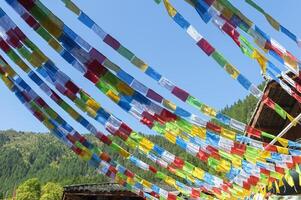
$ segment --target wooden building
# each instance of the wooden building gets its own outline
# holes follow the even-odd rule
[[[259,101],[251,119],[249,125],[276,136],[286,127],[290,124],[290,120],[281,118],[278,114],[269,108],[261,101]],[[301,104],[295,99],[288,94],[278,83],[274,81],[269,81],[264,90],[264,96],[268,96],[270,98],[292,116],[297,117],[301,112]],[[280,190],[282,195],[286,195],[301,194],[301,188],[299,185],[299,180],[297,172],[292,171],[291,173],[294,179],[296,187],[290,187],[284,179],[285,186],[280,188]],[[301,141],[301,123],[299,122],[294,126],[287,131],[282,137],[294,141]],[[299,80],[290,73],[288,75],[301,84],[300,79]],[[269,142],[272,140],[265,140],[265,142]],[[297,199],[301,199],[300,195]],[[279,142],[275,144],[280,145]]]
[[[76,185],[68,186],[64,187],[64,191],[63,195],[62,200],[142,200],[144,199],[131,192],[127,190],[121,186],[117,184],[111,183],[104,183],[102,184],[96,184]]]
[[[285,120],[282,118],[275,112],[269,108],[261,101],[257,105],[257,106],[251,119],[249,125],[256,128],[274,135],[277,135],[291,122],[287,119]],[[270,81],[266,86],[264,90],[264,94],[270,98],[279,105],[292,116],[295,117],[301,113],[301,104],[297,102],[297,100],[292,97],[283,89],[281,87],[278,83],[274,81]],[[297,123],[297,125],[291,128],[283,137],[291,140],[296,141],[301,138],[301,125]],[[301,82],[298,83],[301,84]],[[297,81],[299,80],[294,80]]]

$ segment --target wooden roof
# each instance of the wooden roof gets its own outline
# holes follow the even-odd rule
[[[282,118],[275,112],[259,101],[251,119],[249,123],[250,126],[255,127],[263,131],[267,132],[276,136],[291,122],[287,119],[285,120]],[[266,95],[283,108],[287,112],[294,117],[295,117],[301,113],[301,106],[299,102],[292,97],[275,81],[270,81],[266,86],[264,90],[264,95]],[[299,185],[299,176],[293,171],[291,171],[296,187],[290,187],[284,180],[284,186],[280,188],[280,195],[286,195],[301,194],[301,188]],[[301,136],[301,125],[297,124],[296,126],[291,128],[283,137],[295,141],[300,140]],[[298,81],[296,77],[290,73],[287,74],[296,81]],[[301,199],[299,195],[296,199]],[[281,196],[282,199],[287,199],[283,197],[285,196]],[[266,142],[270,142],[270,140],[266,140]],[[272,191],[275,192],[275,187]]]
[[[101,199],[101,200],[105,199],[120,200],[132,199],[137,200],[144,199],[133,193],[127,189],[116,183],[102,183],[100,184],[85,184],[75,185],[65,186],[62,200],[96,200]],[[174,189],[165,184],[159,184],[158,186],[163,189],[172,193],[176,195],[181,195],[179,192],[175,191],[172,190]],[[145,191],[149,193],[152,191],[150,190],[149,191]]]
[[[274,135],[277,135],[291,122],[287,119],[285,120],[282,118],[275,112],[269,108],[260,101],[259,102],[250,121],[249,125],[256,128]],[[266,86],[264,90],[264,94],[266,95],[283,108],[287,112],[294,117],[301,113],[301,108],[300,104],[283,89],[281,87],[278,83],[274,81],[270,81]],[[298,125],[288,131],[283,137],[292,140],[296,140],[301,138],[301,128],[300,124],[296,124]],[[295,79],[292,74],[288,74]]]
[[[64,187],[63,200],[87,200],[110,199],[117,200],[130,199],[140,200],[144,199],[133,193],[118,184],[112,183],[103,183],[101,184],[91,184],[73,185]]]

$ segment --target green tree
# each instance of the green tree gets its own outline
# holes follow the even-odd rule
[[[55,183],[50,182],[48,183],[42,187],[42,194],[40,200],[60,200],[62,197],[63,192],[63,188],[59,185]]]
[[[16,192],[16,199],[19,200],[39,200],[41,195],[41,186],[38,180],[39,179],[33,178],[35,179],[30,179],[26,181],[18,187],[17,191]]]

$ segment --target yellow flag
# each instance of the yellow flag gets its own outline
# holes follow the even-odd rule
[[[72,2],[69,0],[64,2],[66,3],[66,6],[68,8],[73,12],[78,15],[82,14],[81,13],[80,9]]]
[[[235,132],[228,129],[222,128],[221,133],[221,135],[229,139],[234,140],[236,136],[236,133]]]
[[[280,189],[277,181],[275,181],[275,183],[276,193],[279,194],[280,193]]]
[[[268,190],[271,190],[273,185],[272,184],[271,180],[268,185]]]
[[[71,107],[70,107],[67,112],[74,118],[77,119],[79,118],[79,113],[78,113]]]
[[[148,154],[149,152],[150,151],[143,146],[139,145],[138,147],[143,153]]]
[[[228,172],[230,170],[231,166],[231,164],[225,160],[221,160],[218,166],[217,167],[217,171],[222,172]]]
[[[148,188],[151,188],[152,184],[149,182],[145,180],[142,180],[142,185]]]
[[[53,128],[54,130],[54,125],[47,119],[45,120],[44,120],[43,124],[48,128],[52,130]]]
[[[165,134],[165,138],[171,142],[171,143],[175,144],[176,142],[176,137],[172,134],[170,132],[166,132]]]
[[[186,177],[188,181],[195,183],[193,182],[195,182],[195,178],[193,176],[189,175],[186,176]]]
[[[174,17],[177,13],[177,12],[169,2],[169,0],[164,0],[164,3],[168,13],[171,17]]]
[[[175,185],[176,187],[176,180],[172,178],[167,176],[165,179],[165,182],[170,185],[174,187]]]
[[[198,178],[199,179],[203,179],[204,175],[204,171],[198,168],[195,168],[193,172],[192,171],[193,176]]]
[[[97,114],[94,110],[89,107],[87,108],[86,108],[88,115],[92,116],[94,119],[97,115]]]
[[[62,51],[62,46],[54,39],[50,39],[48,42],[48,43],[55,51],[60,52]]]
[[[5,69],[7,76],[15,76],[16,74],[16,73],[10,66],[9,68],[5,68]]]
[[[261,193],[264,197],[266,194],[266,186],[265,185],[261,187]]]
[[[147,70],[148,66],[146,63],[145,63],[139,58],[135,56],[134,57],[131,61],[131,63],[138,67],[141,71],[145,72]]]
[[[164,99],[163,102],[164,107],[168,107],[166,108],[173,110],[171,111],[175,111],[177,106],[175,106],[177,105],[168,100]]]
[[[268,21],[272,26],[274,28],[279,31],[280,29],[280,25],[274,18],[267,14],[265,14],[265,16]]]
[[[5,84],[8,88],[12,89],[14,85],[11,81],[11,80],[4,76],[1,77],[1,78]]]
[[[284,148],[284,147],[277,146],[277,150],[279,153],[288,155],[289,153],[288,148]]]
[[[84,150],[84,154],[82,155],[80,155],[83,160],[85,161],[89,161],[91,159],[92,155],[93,154],[89,151]]]
[[[287,147],[288,145],[288,140],[283,138],[277,138],[277,140],[283,147]]]
[[[206,139],[206,129],[201,127],[193,126],[192,130],[192,134],[197,136],[203,139]]]
[[[216,115],[216,111],[212,108],[208,106],[203,104],[201,108],[201,110],[203,113],[212,117],[215,117]]]
[[[111,90],[109,90],[106,95],[112,100],[116,103],[118,103],[120,99],[120,97]]]
[[[241,159],[237,157],[236,158],[236,154],[235,156],[234,154],[232,162],[234,167],[241,167],[242,163]]]
[[[26,63],[21,60],[17,60],[16,63],[19,67],[27,73],[29,73],[31,70]]]
[[[256,59],[260,66],[263,74],[266,74],[267,62],[267,58],[263,57],[265,56],[261,54],[258,50],[254,49],[252,57],[254,59]]]
[[[269,151],[262,151],[260,157],[261,157],[265,159],[266,158],[270,158],[271,156],[271,152]]]
[[[130,155],[130,153],[123,149],[120,149],[120,152],[119,152],[123,157],[128,158]]]
[[[130,184],[134,185],[135,184],[135,180],[133,178],[129,177],[127,177],[127,182]]]
[[[230,20],[232,18],[233,14],[231,10],[227,8],[224,8],[222,11],[223,16],[228,20]]]
[[[85,103],[95,111],[98,111],[100,107],[100,104],[98,103],[94,100],[90,98],[89,98],[87,102]]]
[[[289,119],[295,127],[297,124],[297,120],[294,120],[296,119],[289,114],[287,114],[288,119]]]
[[[124,83],[123,82],[119,82],[117,85],[117,88],[126,95],[128,96],[132,96],[134,92],[134,90],[130,87]]]
[[[140,141],[140,145],[141,145],[145,148],[150,151],[153,147],[155,145],[153,143],[145,138],[144,138]]]
[[[233,79],[237,79],[238,75],[239,75],[239,71],[232,65],[228,63],[225,65],[225,70],[230,74]]]
[[[283,179],[280,179],[279,182],[279,187],[285,186],[284,185]]]

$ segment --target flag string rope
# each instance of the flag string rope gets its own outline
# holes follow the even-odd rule
[[[52,67],[51,63],[47,63],[51,65],[49,66],[46,66],[46,69],[42,69],[45,71],[40,71],[42,75],[44,72],[44,77],[46,73],[47,74],[47,78],[51,80],[49,81],[53,81],[53,83],[57,83],[57,82],[56,81],[58,81],[58,85],[59,84],[62,84],[59,86],[61,86],[65,87],[65,83],[64,80],[60,79],[62,80],[56,80],[57,79],[56,75],[58,74],[62,75],[62,73],[58,73],[54,67],[53,65]],[[26,41],[21,41],[27,44],[32,51],[33,49],[33,53],[37,53],[37,54],[30,58],[27,57],[27,60],[32,64],[37,67],[38,67],[42,66],[38,64],[39,62],[39,60],[30,60],[33,58],[41,58],[42,61],[41,64],[44,63],[43,58],[46,55],[43,55],[40,51],[36,51],[37,46],[36,48],[26,37],[25,40]],[[114,84],[110,84],[110,80],[105,80],[104,83],[106,83],[105,87],[109,87],[113,88],[112,92],[115,96],[115,97],[119,95],[118,92],[113,90],[117,90],[116,85],[114,88]],[[28,53],[28,51],[21,45],[18,49],[20,54],[26,55],[26,53]],[[13,37],[8,34],[8,42],[13,45],[15,45],[14,42],[16,42],[14,37]],[[84,93],[86,99],[90,100],[89,96],[85,94]],[[52,33],[55,34],[55,30],[54,28]],[[112,129],[116,128],[116,127],[111,127]],[[234,188],[237,190],[239,190],[239,188]],[[69,88],[62,88],[65,89],[71,89]],[[70,48],[68,52],[71,52]],[[70,90],[66,92],[72,92]],[[136,141],[138,141],[138,138],[136,138]],[[187,169],[183,171],[189,171]],[[73,93],[70,94],[71,97]],[[70,80],[67,77],[68,81]],[[294,158],[296,157],[292,157],[290,158]],[[239,191],[243,191],[245,190],[241,190]],[[54,71],[51,70],[55,69]],[[41,31],[41,30],[42,29],[38,30]],[[45,57],[47,58],[46,60],[49,58]],[[84,60],[80,61],[83,62],[83,61]],[[234,184],[233,188],[235,186]],[[229,191],[231,189],[230,187]],[[21,51],[19,50],[22,49]],[[140,137],[139,140],[141,139]],[[36,9],[36,7],[34,8]],[[36,11],[38,10],[34,10]],[[53,40],[52,42],[54,42]],[[15,46],[14,48],[16,48]],[[11,53],[10,51],[9,53]],[[164,122],[166,122],[165,120]],[[190,144],[189,142],[188,144]],[[170,161],[169,163],[171,163]],[[218,191],[220,191],[219,189]],[[42,57],[39,57],[40,56]],[[38,63],[35,63],[36,62]],[[66,76],[65,77],[66,79]],[[83,96],[83,93],[82,94]],[[94,110],[95,112],[95,109]],[[185,124],[185,121],[184,122]],[[208,134],[209,136],[209,133]],[[139,138],[139,135],[138,136]],[[214,189],[213,190],[214,192]]]
[[[244,76],[231,64],[210,44],[207,40],[203,38],[189,22],[173,7],[168,0],[164,0],[164,4],[167,11],[169,15],[174,21],[176,23],[184,30],[185,30],[188,35],[197,42],[196,44],[210,57],[212,57],[231,77],[236,80],[251,94],[255,97],[259,99],[263,96],[262,91],[260,90],[253,84]],[[268,107],[276,112],[280,116],[284,119],[288,118],[292,122],[294,118],[289,114],[282,108],[268,97],[264,95],[263,101]],[[192,28],[194,31],[191,32]]]
[[[89,121],[82,116],[68,104],[56,93],[33,71],[24,63],[23,65],[25,71],[31,79],[57,104],[70,115],[70,116],[98,138],[101,142],[109,146],[112,150],[120,155],[129,161],[137,167],[143,170],[151,172],[160,174],[162,175],[157,177],[160,178],[172,187],[175,185],[178,187],[183,187],[187,190],[188,187],[181,182],[177,181],[163,173],[159,171],[153,166],[149,165],[132,155],[101,132],[96,129]],[[16,73],[10,66],[6,66],[6,70],[14,74]],[[181,189],[180,192],[184,192]]]
[[[193,170],[194,176],[201,177],[202,175],[202,171],[198,169],[195,169]],[[150,145],[154,145],[152,143],[148,144],[149,142],[146,140],[142,140],[139,142],[147,146],[142,149],[149,148]],[[157,147],[157,151],[160,151],[163,155],[167,154],[165,157],[170,156],[168,153],[169,152],[164,152],[164,151],[161,147],[160,150],[158,146],[155,146],[156,149]],[[180,167],[183,167],[189,168],[194,167],[189,164],[190,163],[185,162],[185,165]],[[13,54],[12,53],[11,49],[9,53],[13,58],[16,58],[17,56]],[[132,145],[134,144],[134,146],[136,142],[132,141],[128,142]],[[106,124],[108,129],[111,128],[111,129],[114,127],[110,127],[110,124]],[[207,175],[208,180],[211,180],[209,179],[213,176]],[[184,164],[184,161],[182,161],[179,159],[176,160],[179,162],[183,162]],[[15,60],[17,61],[15,62],[20,64],[20,62],[19,60]],[[137,137],[136,140],[139,137],[139,139],[143,139],[142,138],[138,136],[135,137]],[[135,133],[133,133],[132,136],[133,138],[135,135]],[[111,120],[115,120],[117,119],[111,118]],[[122,137],[126,137],[126,135],[122,135]],[[208,182],[211,184],[214,182]],[[175,163],[178,165],[179,165],[179,163]],[[121,128],[125,128],[124,126]],[[2,43],[3,45],[3,40]],[[164,178],[166,178],[165,176]],[[22,67],[22,64],[21,65]]]
[[[197,11],[204,21],[208,22],[211,18],[212,13],[219,13],[219,16],[224,19],[229,23],[234,26],[239,28],[253,38],[255,43],[262,49],[267,52],[271,55],[292,72],[298,76],[299,76],[299,67],[300,63],[299,60],[274,39],[272,38],[249,19],[244,15],[227,0],[197,0],[199,9]],[[184,0],[194,5],[195,0]],[[157,3],[161,3],[163,0],[158,0]]]
[[[186,162],[185,161],[185,165],[181,166],[182,167],[185,169],[186,166],[188,169],[190,165],[191,167],[196,169],[192,170],[197,172],[193,176],[202,177],[202,171],[199,169]],[[165,151],[161,148],[150,143],[154,148],[162,154],[167,154],[167,156],[165,156],[165,160],[170,154],[171,156],[173,155]],[[214,176],[211,175],[206,173],[207,182],[209,179],[209,184],[215,183],[211,181],[216,179],[214,179]],[[11,58],[16,58],[16,55],[13,55],[11,50],[7,53],[11,55]],[[33,49],[37,49],[37,47],[33,46],[33,44],[29,41],[25,41],[30,44]],[[35,54],[37,54],[43,57],[41,52],[37,53],[36,51],[32,53]],[[126,129],[127,127],[121,123],[121,128]],[[81,93],[81,95],[85,95],[85,99],[89,99],[87,95],[83,93]],[[131,136],[133,138],[135,137],[135,133],[132,133]],[[116,121],[118,120],[114,118],[110,118],[110,120],[116,120]],[[97,110],[102,114],[102,109]],[[115,127],[110,127],[110,123],[108,129],[110,128],[112,129]],[[216,178],[217,183],[221,183],[222,182],[217,180]],[[32,62],[34,61],[29,59],[29,60],[27,61]],[[50,63],[52,62],[47,62],[48,65],[52,64]],[[100,122],[100,119],[99,119],[101,115],[97,118]],[[145,143],[149,142],[144,140],[141,142],[147,142]],[[36,65],[38,63],[33,63],[33,65]],[[66,75],[62,75],[62,77],[66,77]],[[93,116],[95,116],[95,113],[92,113]],[[127,137],[128,136],[124,134],[123,136]],[[92,100],[89,102],[95,102],[94,100],[92,101]],[[2,41],[2,44],[4,44],[4,41]],[[179,161],[181,161],[181,159],[176,160]],[[18,64],[19,61],[15,62]],[[66,94],[66,91],[63,92]],[[91,110],[88,110],[91,112],[92,108]],[[109,124],[103,123],[107,125]],[[138,139],[142,139],[141,137]],[[169,163],[171,163],[170,161],[169,159]],[[23,48],[21,51],[21,53],[23,49],[24,50]],[[184,163],[183,159],[182,162]],[[30,54],[25,54],[28,55]],[[116,131],[118,130],[113,130]],[[173,157],[175,158],[174,155]],[[102,117],[104,117],[103,115]],[[128,131],[128,129],[126,130]],[[128,134],[130,133],[126,133]],[[125,139],[127,139],[126,137]],[[21,65],[22,67],[22,64]],[[45,74],[44,75],[45,77]],[[70,96],[70,93],[69,94]],[[187,169],[186,170],[187,172]]]
[[[260,65],[263,76],[267,76],[270,79],[277,81],[280,85],[288,94],[294,98],[301,104],[301,97],[288,86],[287,82],[291,86],[300,93],[301,91],[301,86],[295,81],[283,72],[274,64],[257,49],[244,37],[239,33],[233,25],[220,16],[219,10],[214,9],[208,10],[208,4],[202,0],[185,0],[195,8],[205,23],[209,23],[207,22],[210,21],[215,25],[222,31],[232,38],[232,39],[236,44],[242,50],[243,54],[253,59],[257,60],[258,64]],[[280,77],[282,77],[287,83],[285,83]]]
[[[111,159],[108,155],[97,148],[76,131],[69,125],[53,110],[49,106],[40,96],[36,93],[18,76],[15,73],[13,78],[11,75],[12,71],[10,69],[6,72],[7,63],[1,58],[0,74],[2,80],[5,84],[17,97],[26,108],[30,110],[33,115],[41,122],[63,143],[85,161],[89,161],[90,166],[96,167],[98,172],[111,178],[128,188],[135,188],[140,185],[140,189],[136,190],[137,189],[131,190],[134,192],[143,197],[147,197],[150,199],[158,199],[156,198],[150,197],[150,195],[143,192],[144,188],[141,184],[136,184],[134,179],[134,174]],[[106,159],[111,162],[109,163],[102,158]],[[137,177],[137,181],[142,178]],[[54,115],[55,119],[52,119]]]
[[[297,47],[301,47],[301,40],[296,36],[297,35],[293,33],[288,29],[286,28],[273,17],[269,14],[261,7],[252,0],[245,0],[245,2],[251,6],[262,14],[263,14],[266,19],[271,26],[276,30],[283,33],[284,34],[292,40],[299,46]]]
[[[112,150],[118,153],[132,162],[138,167],[145,170],[146,168],[152,172],[161,174],[163,175],[159,177],[167,182],[168,180],[167,184],[169,184],[173,182],[180,186],[184,184],[178,182],[170,177],[167,176],[161,172],[157,172],[157,170],[152,166],[150,166],[135,157],[131,155],[125,150],[115,143],[110,140],[107,136],[100,132],[82,116],[70,106],[52,90],[47,86],[47,84],[40,79],[37,74],[36,74],[24,63],[22,64],[23,68],[30,78],[47,94],[61,107],[74,119],[86,128],[104,143],[108,145],[112,148]],[[17,56],[15,53],[14,55],[15,59]],[[24,48],[23,50],[23,54],[25,52]]]
[[[224,18],[234,25],[238,27],[253,38],[256,44],[261,48],[266,51],[285,66],[292,72],[298,76],[300,72],[299,73],[300,67],[300,61],[291,53],[277,41],[257,26],[257,25],[244,15],[235,7],[227,0],[215,0],[210,2],[207,6],[213,7],[219,11]]]
[[[250,130],[245,124],[240,122],[225,115],[217,111],[213,108],[203,103],[199,100],[191,95],[186,91],[177,86],[165,77],[160,74],[151,67],[137,57],[135,55],[135,54],[125,47],[117,40],[114,37],[107,33],[87,15],[70,0],[62,0],[66,7],[78,16],[78,18],[80,21],[94,32],[107,44],[115,50],[121,55],[130,61],[138,68],[151,78],[157,82],[163,87],[170,91],[173,95],[190,105],[196,108],[204,114],[208,116],[213,117],[223,124],[227,125],[236,130],[244,132],[248,134],[253,135],[246,131]],[[86,42],[76,35],[74,35],[73,39],[84,47],[88,50],[92,49]],[[275,136],[261,131],[257,129],[251,129],[257,132],[257,137],[263,137],[267,138],[274,139]],[[293,145],[299,146],[301,145],[290,140],[290,145],[295,146]],[[271,68],[275,71],[279,72],[275,66],[271,65]],[[136,57],[139,61],[140,62],[132,62]],[[179,92],[175,92],[178,90],[182,95],[177,95]],[[187,98],[181,98],[181,96],[187,96]],[[175,110],[176,108],[173,106]],[[291,83],[291,81],[288,82]]]
[[[29,71],[28,68],[25,63],[18,59],[18,55],[14,54],[12,50],[9,50],[10,52],[8,56],[15,58],[16,64],[18,64],[22,66],[24,70],[28,72],[30,77],[33,81],[41,86],[43,90],[50,94],[53,100],[54,100],[61,103],[64,110],[69,112],[69,114],[75,116],[79,122],[87,128],[91,129],[94,133],[95,131],[91,124],[86,120],[78,115],[75,110],[72,110],[66,103],[62,102],[63,100],[56,94],[51,94],[51,93],[47,88],[47,84],[46,86],[44,82],[35,75],[33,71]],[[130,160],[132,162],[137,166],[141,168],[149,168],[155,173],[157,173],[158,177],[165,180],[167,184],[171,184],[175,185],[179,187],[186,187],[183,184],[167,176],[163,173],[158,171],[158,172],[153,168],[138,160],[137,158],[131,157]],[[119,151],[120,154],[123,155],[127,156],[127,153],[115,144],[111,144],[111,142],[105,135],[101,135],[98,131],[97,133],[97,137],[108,144],[110,144]],[[157,161],[163,168],[165,165],[168,170],[173,171],[173,170],[172,166],[166,166],[168,165],[163,163],[165,162],[161,160]],[[198,182],[192,178],[191,179],[199,185],[203,183],[199,181]],[[194,189],[193,192],[197,192],[199,191]],[[176,172],[181,173],[180,169]],[[143,147],[139,147],[139,149],[144,149]],[[186,178],[186,174],[184,177],[181,178]],[[58,87],[58,85],[55,86]],[[2,43],[3,45],[3,40]],[[24,48],[23,51],[24,53]]]

